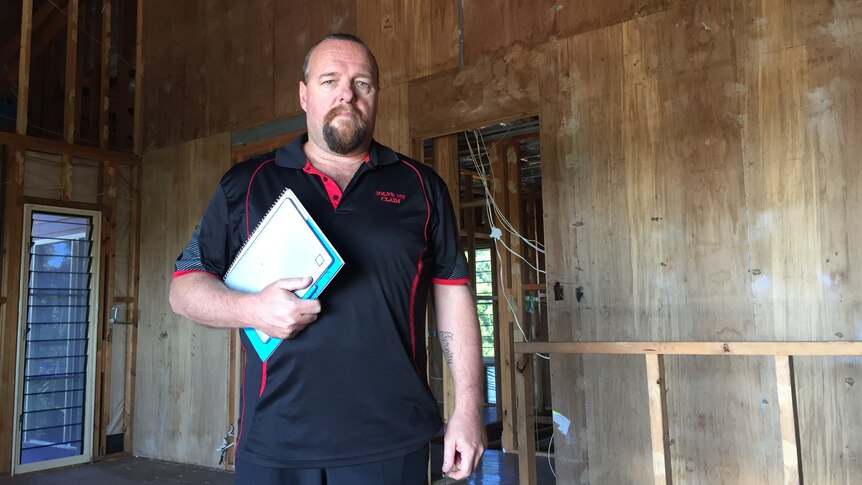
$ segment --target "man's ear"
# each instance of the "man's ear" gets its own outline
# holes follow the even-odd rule
[[[303,110],[307,111],[306,107],[307,105],[307,87],[303,81],[299,81],[299,96],[300,104]]]

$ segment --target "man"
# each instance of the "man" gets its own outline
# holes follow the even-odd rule
[[[444,182],[428,168],[373,141],[378,95],[378,68],[373,54],[358,37],[337,33],[325,37],[308,51],[299,88],[300,103],[307,116],[308,133],[269,157],[242,162],[225,173],[196,232],[178,260],[169,298],[174,311],[204,325],[222,328],[253,327],[284,341],[264,363],[253,351],[246,354],[236,460],[236,483],[367,484],[417,485],[427,480],[428,442],[442,427],[437,404],[428,388],[425,373],[425,306],[429,290],[433,295],[443,351],[451,367],[456,393],[456,407],[445,432],[443,472],[455,480],[469,476],[477,465],[486,445],[481,417],[482,395],[479,328],[452,206]],[[239,248],[286,186],[292,189],[346,262],[318,300],[300,300],[291,291],[307,287],[312,282],[301,275],[276,281],[257,294],[240,294],[225,287],[221,279]],[[243,331],[243,348],[250,348]]]

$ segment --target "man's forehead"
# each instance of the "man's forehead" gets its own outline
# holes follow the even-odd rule
[[[314,49],[309,60],[309,71],[318,76],[334,72],[331,67],[337,64],[353,64],[364,68],[369,75],[374,75],[374,63],[370,53],[365,46],[349,41],[337,39],[332,39],[323,42]]]

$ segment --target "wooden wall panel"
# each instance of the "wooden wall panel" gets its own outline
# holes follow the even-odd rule
[[[855,0],[777,0],[606,2],[463,1],[465,67],[458,69],[457,10],[451,2],[385,0],[363,4],[333,0],[320,8],[338,10],[328,21],[354,27],[379,57],[382,73],[377,139],[407,153],[414,140],[530,115],[540,114],[549,287],[559,282],[565,297],[557,302],[549,290],[549,332],[552,339],[697,340],[862,339],[858,311],[862,291],[851,270],[862,259],[860,233],[853,218],[862,204],[860,118],[862,6]],[[666,363],[673,480],[680,482],[774,483],[783,481],[774,370],[770,359],[667,358]],[[571,422],[565,434],[557,427],[557,472],[564,483],[637,483],[650,477],[648,414],[642,362],[621,357],[553,358],[554,407]],[[259,98],[226,101],[237,89],[222,80],[205,88],[208,133],[229,122],[248,127],[262,118],[286,115],[295,105],[295,81],[305,48],[290,50],[293,33],[300,45],[327,20],[302,21],[305,11],[274,3],[271,18],[260,13],[266,1],[250,6],[260,17],[277,19],[256,39],[218,38],[232,26],[257,24],[235,8],[206,8],[206,80],[238,54],[267,53],[259,38],[272,37],[271,64],[260,68],[275,86]],[[811,483],[859,482],[860,435],[857,423],[846,417],[859,415],[858,359],[800,359],[796,364],[804,476]],[[147,141],[150,148],[200,131],[177,126],[200,119],[173,112],[190,93],[171,70],[182,52],[165,48],[147,47]],[[171,335],[192,330],[169,320],[164,300],[148,302],[147,359],[166,356],[170,338],[160,343],[153,326],[165,325]],[[153,297],[164,298],[168,268],[152,264],[153,242],[145,277]],[[168,186],[167,153],[157,152],[149,197],[158,197]],[[169,39],[177,29],[156,14],[147,16],[148,38]],[[163,255],[168,265],[190,230],[175,223],[167,232],[180,245]],[[179,417],[147,411],[148,425],[172,426]],[[137,386],[168,400],[152,374]],[[146,3],[155,12],[170,12],[175,5],[160,0]],[[147,428],[139,441],[150,447],[159,430]],[[258,106],[261,99],[273,100],[271,115]],[[178,216],[190,225],[197,210]],[[163,386],[180,376],[175,366]],[[181,76],[195,78],[186,63]]]
[[[275,1],[273,17],[274,100],[275,118],[285,117],[301,112],[298,96],[298,84],[302,77],[302,66],[306,54],[311,45],[325,35],[336,32],[356,34],[356,0],[328,0],[315,2],[289,2]]]
[[[389,0],[364,3],[358,10],[356,0],[327,0],[323,2],[281,2],[266,0],[239,3],[226,0],[173,2],[155,0],[145,5],[143,26],[146,79],[141,83],[145,91],[143,112],[145,151],[229,130],[238,130],[300,113],[297,92],[305,53],[312,43],[325,34],[338,31],[358,34],[373,49],[381,68],[381,86],[385,89],[417,78],[459,66],[458,5],[456,1],[412,0],[408,2]]]
[[[230,166],[229,134],[224,133],[210,137],[151,152],[144,156],[142,186],[143,195],[141,217],[142,224],[141,245],[140,320],[137,337],[137,369],[134,426],[134,453],[139,456],[217,467],[219,457],[214,450],[220,444],[227,425],[227,408],[212,403],[225,403],[227,398],[227,365],[217,365],[228,357],[229,333],[199,326],[171,313],[167,297],[174,260],[186,244],[223,172]]]
[[[617,26],[548,45],[539,61],[541,66],[552,66],[549,75],[540,78],[541,101],[540,124],[543,161],[547,160],[543,173],[543,185],[545,205],[546,229],[546,252],[563,264],[548,263],[547,282],[562,285],[564,300],[548,299],[551,339],[565,338],[566,333],[579,340],[613,339],[631,335],[631,304],[620,304],[628,301],[631,273],[629,239],[626,216],[625,166],[621,151],[622,29]],[[559,428],[555,443],[559,453],[575,459],[558,462],[558,475],[571,478],[573,483],[650,483],[649,410],[635,403],[646,402],[642,360],[625,357],[585,357],[552,357],[552,382],[561,373],[577,384],[573,386],[553,385],[553,406],[577,427],[564,435]],[[623,407],[612,403],[630,403]]]
[[[210,83],[217,82],[225,76],[220,72],[209,73],[204,70],[206,55],[208,48],[204,34],[205,24],[204,3],[193,1],[171,3],[171,27],[170,38],[175,40],[168,50],[172,52],[168,69],[173,78],[163,87],[171,91],[171,95],[176,102],[173,107],[178,125],[168,133],[171,141],[190,140],[203,136],[206,127],[207,113],[206,98],[202,96],[202,90]],[[242,92],[232,93],[238,97],[242,97]],[[154,121],[165,124],[165,118]],[[220,102],[229,102],[232,98],[226,98]]]
[[[575,172],[574,157],[566,157],[582,139],[572,136],[563,136],[558,133],[566,127],[567,119],[572,111],[572,95],[577,92],[584,93],[589,90],[574,91],[569,72],[571,41],[564,40],[542,46],[538,58],[538,64],[544,67],[545,75],[539,78],[539,108],[541,158],[548,161],[542,166],[542,178],[559,182],[542,184],[543,200],[543,204],[545,221],[546,279],[548,283],[548,324],[549,340],[556,341],[583,339],[580,333],[582,313],[578,311],[575,295],[579,279],[579,250],[576,228],[578,223],[576,198],[584,191],[574,185],[585,172]],[[589,483],[587,437],[587,419],[583,360],[581,356],[555,355],[551,357],[552,404],[563,426],[555,425],[555,466],[559,483]],[[567,209],[567,214],[551,222],[548,213],[555,206]],[[564,299],[558,300],[553,290],[558,286]],[[584,53],[591,54],[590,45],[580,45]],[[605,73],[608,69],[591,69],[590,73]],[[555,384],[562,380],[575,384],[566,386]],[[613,110],[607,110],[607,119],[611,118]],[[597,106],[603,103],[590,103],[585,106]],[[590,159],[590,153],[585,151],[586,158]],[[591,116],[588,110],[584,116]]]
[[[257,0],[239,3],[222,0],[174,2],[156,0],[145,4],[143,11],[143,57],[147,70],[141,87],[145,90],[143,111],[144,125],[144,148],[148,150],[209,135],[230,129],[243,128],[272,120],[274,116],[273,19],[274,0]]]
[[[407,60],[411,38],[409,29],[411,25],[405,22],[406,3],[400,0],[376,0],[372,2],[364,2],[357,9],[357,33],[375,54],[380,70],[379,84],[383,88],[402,83],[409,78],[409,68]]]
[[[412,138],[426,138],[487,125],[496,122],[522,118],[537,114],[539,104],[538,81],[540,76],[536,50],[523,50],[516,46],[501,57],[490,62],[442,72],[409,84],[410,130]]]
[[[375,130],[375,139],[381,143],[390,147],[402,154],[411,156],[411,140],[409,131],[408,112],[408,86],[406,82],[397,85],[384,88],[380,90],[379,97],[378,115]]]
[[[380,84],[384,88],[460,65],[459,64],[458,12],[456,0],[377,0],[358,4],[357,12],[357,32],[375,54],[381,71]]]
[[[756,327],[763,338],[797,340],[862,340],[862,284],[852,271],[862,259],[862,232],[856,218],[862,203],[862,167],[857,160],[862,144],[856,133],[862,132],[862,87],[862,34],[862,6],[857,2],[826,2],[797,1],[789,5],[763,1],[734,3],[738,16],[745,19],[736,38],[743,114],[745,172],[750,223],[752,291],[756,306]],[[862,480],[862,469],[858,461],[862,448],[858,423],[846,417],[862,414],[862,401],[857,387],[862,358],[799,358],[795,364],[803,477],[807,483],[854,483]]]
[[[227,98],[216,100],[219,104],[227,101],[230,113],[227,126],[220,125],[226,120],[218,118],[212,118],[206,134],[210,135],[226,129],[235,130],[252,126],[274,120],[274,60],[273,55],[274,41],[274,22],[266,20],[273,18],[275,0],[250,0],[242,2],[226,1],[226,11],[221,14],[220,19],[227,18],[228,23],[221,35],[231,43],[231,55],[219,71],[208,73],[209,82],[214,83],[224,82],[228,83]],[[211,51],[208,55],[217,54],[224,56],[224,52]]]
[[[466,64],[472,64],[478,60],[493,55],[499,55],[501,51],[515,45],[530,47],[617,24],[667,9],[677,4],[681,0],[628,0],[608,2],[595,1],[563,2],[556,0],[521,1],[515,0],[462,0],[463,8],[464,54]]]
[[[408,44],[409,54],[406,60],[408,67],[409,79],[414,79],[459,66],[460,60],[459,21],[458,0],[408,0],[405,2],[406,25],[412,37]]]
[[[181,122],[183,114],[176,108],[180,105],[174,85],[180,85],[175,78],[180,73],[171,71],[172,65],[171,59],[174,54],[179,55],[181,51],[173,49],[172,45],[164,46],[172,38],[170,16],[168,15],[175,3],[171,0],[152,0],[147,2],[141,2],[139,6],[142,43],[140,61],[146,70],[141,81],[143,91],[141,95],[141,140],[136,140],[136,144],[141,143],[142,148],[148,150],[155,146],[164,146],[170,144],[173,139],[171,132]],[[163,39],[156,42],[150,39]]]

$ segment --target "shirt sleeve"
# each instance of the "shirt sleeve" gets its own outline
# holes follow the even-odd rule
[[[220,185],[214,193],[200,222],[196,227],[188,243],[176,260],[175,265],[174,278],[190,272],[204,272],[209,273],[219,278],[223,278],[230,260],[230,245],[231,235],[228,217],[227,200]]]
[[[466,258],[460,240],[459,229],[448,189],[443,181],[439,180],[438,184],[431,191],[433,203],[432,224],[429,240],[432,246],[434,261],[434,270],[432,276],[432,283],[454,285],[467,284],[469,280]]]

